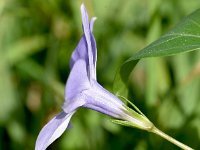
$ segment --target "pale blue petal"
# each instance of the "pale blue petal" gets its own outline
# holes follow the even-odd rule
[[[90,27],[91,33],[93,30],[94,23],[97,18],[96,17],[92,17],[91,21],[90,22]]]
[[[96,66],[97,58],[97,54],[96,41],[92,33],[91,36],[91,42],[93,57],[94,73],[93,78],[95,81],[96,79]]]
[[[96,79],[96,67],[97,55],[96,42],[94,37],[92,33],[94,23],[96,19],[96,17],[93,17],[89,24],[87,13],[86,11],[82,11],[82,15],[85,15],[83,22],[84,34],[79,42],[77,46],[72,54],[70,62],[70,68],[72,68],[74,64],[77,60],[81,59],[85,60],[88,72],[90,77],[94,79]],[[87,37],[87,41],[86,39]]]
[[[96,71],[96,66],[97,56],[97,52],[96,41],[93,34],[92,34],[94,23],[95,22],[97,18],[96,17],[92,17],[91,21],[90,22],[90,26],[91,34],[90,32],[91,41],[92,51],[93,57],[93,61],[95,68],[95,73]]]
[[[84,34],[81,38],[81,39],[78,44],[74,51],[73,51],[70,62],[70,68],[72,69],[73,66],[76,61],[80,59],[85,60],[85,61],[88,67],[89,65],[89,61],[88,56],[87,45],[86,40]]]
[[[89,62],[89,79],[91,80],[96,78],[96,69],[94,63],[93,53],[91,41],[91,37],[92,33],[90,27],[90,25],[87,12],[85,7],[82,3],[81,8],[82,19],[84,34],[86,39],[87,45],[88,54]],[[93,27],[93,23],[90,24],[92,24],[91,27],[91,28]],[[94,50],[96,51],[96,47]]]
[[[76,62],[73,67],[71,71],[66,85],[65,92],[65,100],[64,104],[63,109],[66,113],[68,113],[83,105],[84,104],[84,100],[81,97],[82,90],[83,91],[89,89],[91,86],[88,77],[86,68],[86,64],[84,60],[81,59],[77,61]]]
[[[67,114],[64,112],[62,112],[59,114],[51,120],[44,126],[40,132],[36,141],[35,150],[44,150],[53,142],[59,137],[61,136],[66,129],[72,116],[75,113],[73,112]]]

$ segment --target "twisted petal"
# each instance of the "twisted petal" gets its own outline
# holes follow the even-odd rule
[[[59,137],[61,136],[64,131],[65,131],[74,112],[67,114],[65,112],[61,112],[43,127],[43,128],[40,132],[36,141],[35,150],[44,150],[53,142]]]
[[[71,57],[70,64],[70,68],[72,69],[76,61],[80,59],[84,60],[88,67],[89,63],[88,54],[87,49],[86,40],[84,35],[83,35],[77,46],[73,52]]]
[[[89,60],[89,65],[88,69],[90,82],[92,79],[96,79],[96,70],[95,65],[96,59],[95,61],[96,57],[96,48],[92,47],[92,45],[95,45],[96,47],[96,44],[92,44],[92,43],[94,40],[91,41],[92,38],[92,34],[91,29],[93,28],[93,24],[95,19],[92,19],[91,25],[89,22],[88,15],[85,7],[82,3],[81,7],[82,21],[83,25],[83,29],[86,40],[88,56]]]
[[[81,37],[81,39],[78,44],[74,51],[73,51],[70,62],[70,66],[71,70],[74,64],[77,60],[81,59],[85,60],[85,61],[87,65],[88,66],[89,66],[89,60],[87,46],[88,48],[86,39],[85,34]],[[92,56],[94,68],[95,69],[96,69],[97,54],[96,43],[95,39],[92,33],[94,23],[96,19],[96,17],[93,17],[90,22],[90,35],[92,50]],[[92,78],[96,79],[96,75]],[[90,68],[86,69],[88,70]],[[96,74],[96,72],[94,69],[95,72]]]
[[[90,27],[91,33],[93,31],[93,27],[94,23],[97,18],[96,17],[92,17],[91,21],[90,22]]]
[[[89,89],[91,87],[90,84],[87,74],[86,65],[85,61],[83,59],[79,59],[74,65],[71,71],[66,85],[65,92],[65,100],[64,104],[63,109],[66,113],[68,113],[83,105],[85,102],[82,97],[82,91]]]
[[[94,73],[92,77],[95,81],[96,79],[96,69],[97,55],[96,41],[92,33],[91,34],[91,42],[93,57],[93,64],[94,72],[93,70]]]
[[[82,91],[86,90],[90,88],[92,82],[90,81],[95,80],[96,80],[96,63],[97,55],[96,42],[94,37],[92,33],[93,26],[96,19],[97,18],[92,18],[90,22],[89,23],[88,16],[88,15],[85,8],[83,4],[81,5],[81,9],[83,28],[84,34],[78,44],[72,55],[70,63],[71,71],[66,85],[65,92],[65,100],[64,104],[63,109],[66,113],[68,113],[83,105],[85,102],[83,97],[82,96]]]

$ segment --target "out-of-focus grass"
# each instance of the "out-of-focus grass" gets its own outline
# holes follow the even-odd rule
[[[80,13],[79,10],[81,0],[65,1],[59,0],[55,1],[23,0],[0,0],[0,7],[0,123],[0,149],[28,149],[33,149],[36,138],[40,130],[47,121],[53,116],[60,111],[63,100],[64,87],[69,71],[69,60],[72,52],[79,40],[82,34]],[[200,148],[199,144],[200,140],[200,113],[199,109],[200,105],[200,82],[199,73],[200,53],[198,51],[165,58],[153,58],[142,60],[135,69],[132,79],[131,94],[130,99],[160,128],[174,137],[196,149]],[[200,6],[199,0],[179,0],[180,1],[166,0],[114,0],[85,0],[87,6],[89,10],[90,16],[94,15],[98,17],[94,29],[94,33],[97,41],[98,51],[98,62],[97,71],[98,81],[105,87],[110,90],[112,89],[112,82],[117,69],[123,61],[167,31],[183,17],[190,13]],[[48,149],[135,149],[139,150],[152,149],[176,149],[176,147],[160,138],[142,131],[118,126],[111,123],[106,116],[90,110],[81,109],[75,115],[72,120],[73,128],[70,129]]]

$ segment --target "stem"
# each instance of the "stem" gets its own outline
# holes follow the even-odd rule
[[[190,147],[180,142],[168,135],[163,132],[155,127],[154,126],[150,132],[152,132],[158,135],[172,143],[181,148],[184,150],[195,150]]]

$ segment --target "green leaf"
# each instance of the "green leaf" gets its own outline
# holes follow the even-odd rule
[[[188,52],[196,50],[200,50],[200,8],[193,13],[184,19],[169,32],[164,35],[160,38],[134,55],[130,58],[121,66],[116,75],[114,83],[114,91],[117,95],[121,95],[126,97],[127,92],[127,88],[126,85],[128,85],[129,77],[133,69],[139,60],[143,58],[150,57],[157,57],[173,55],[184,52]]]

